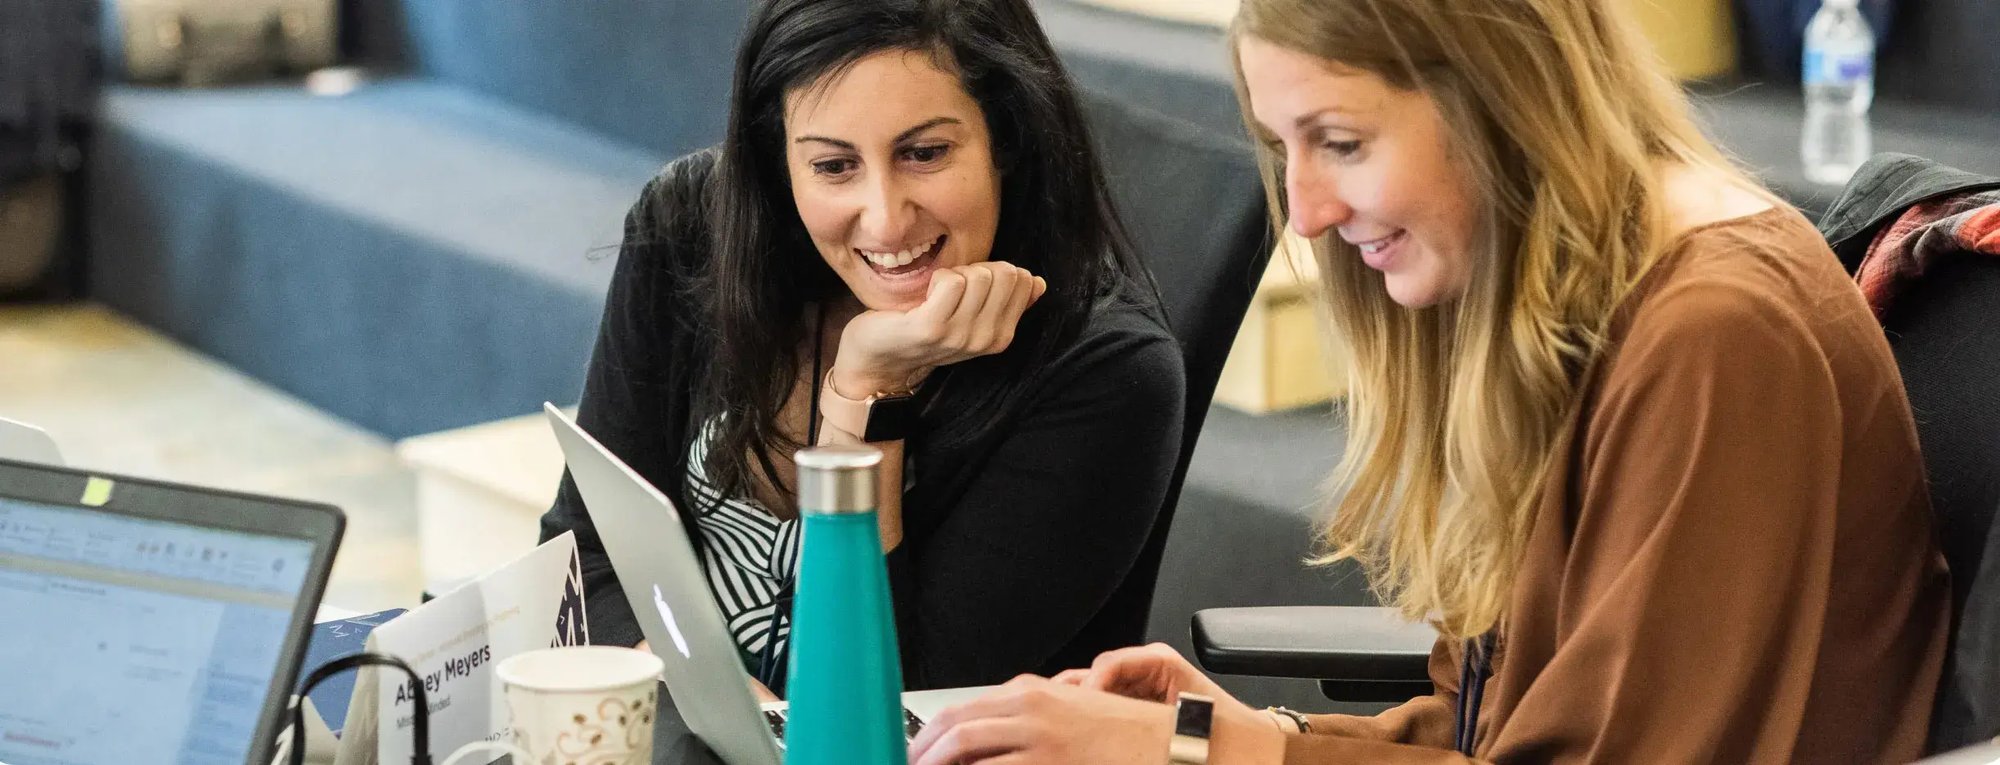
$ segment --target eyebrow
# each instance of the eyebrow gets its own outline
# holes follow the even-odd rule
[[[908,129],[897,135],[893,143],[900,143],[933,128],[945,125],[963,124],[960,119],[948,117],[935,117]],[[857,150],[855,145],[847,141],[815,135],[806,135],[795,138],[795,143],[819,142],[851,151]]]
[[[1294,129],[1303,130],[1316,126],[1321,117],[1331,114],[1351,114],[1353,113],[1341,107],[1335,106],[1317,110],[1301,116],[1294,120]]]

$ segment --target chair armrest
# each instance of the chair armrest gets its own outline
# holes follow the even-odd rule
[[[1432,692],[1427,665],[1438,634],[1427,624],[1406,622],[1391,609],[1376,607],[1263,607],[1207,609],[1195,613],[1191,627],[1197,661],[1208,671],[1227,674],[1317,679],[1329,698],[1346,701],[1397,702]]]
[[[1428,660],[1438,635],[1428,624],[1404,622],[1392,609],[1377,607],[1264,607],[1206,609],[1195,613],[1191,626],[1197,658],[1204,668],[1217,673],[1274,677],[1378,681],[1428,680]]]

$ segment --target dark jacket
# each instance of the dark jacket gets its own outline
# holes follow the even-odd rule
[[[950,366],[933,375],[919,395],[923,416],[905,448],[915,481],[903,498],[904,542],[887,557],[907,688],[916,689],[999,683],[1017,674],[1084,666],[1103,650],[1137,643],[1143,636],[1143,615],[1099,612],[1131,572],[1164,501],[1181,444],[1185,375],[1177,345],[1150,302],[1106,295],[1076,337],[1028,379],[1001,426],[984,439],[936,438],[969,413],[928,406],[953,384]],[[695,398],[714,339],[685,288],[704,268],[710,251],[699,210],[715,155],[704,151],[675,161],[650,184],[631,211],[579,413],[578,423],[684,509],[690,507],[685,478],[689,445],[702,417]],[[543,538],[574,530],[582,552],[592,639],[598,643],[635,644],[642,636],[582,500],[566,474],[555,504],[542,521]]]
[[[1927,159],[1903,154],[1882,153],[1859,169],[1831,207],[1822,217],[1818,227],[1848,272],[1853,273],[1867,253],[1876,233],[1913,205],[1952,195],[2000,189],[2000,178],[1979,175],[1943,165]]]
[[[1902,294],[1881,319],[1894,347],[1918,425],[1944,552],[1952,568],[1957,620],[1932,726],[1932,748],[1947,749],[2000,736],[2000,524],[1993,523],[2000,501],[2000,405],[2000,277],[2000,258],[1987,254],[1970,254],[1957,258],[1938,258],[1900,288]],[[2000,189],[2000,178],[1976,175],[1908,155],[1881,154],[1862,167],[1824,218],[1819,228],[1851,273],[1878,243],[1878,234],[1917,205]]]
[[[99,3],[70,0],[6,0],[0,3],[0,192],[10,182],[59,167],[64,151],[61,130],[85,120],[94,108],[96,93],[96,64]]]

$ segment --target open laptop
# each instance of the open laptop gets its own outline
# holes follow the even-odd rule
[[[0,459],[59,466],[64,464],[59,450],[54,440],[42,429],[25,423],[0,417]]]
[[[334,507],[105,475],[29,463],[0,461],[0,658],[0,762],[16,765],[264,765],[271,761],[308,635],[345,523]]]
[[[573,479],[586,504],[650,647],[663,660],[666,685],[687,725],[720,758],[731,765],[777,765],[780,761],[786,706],[783,702],[759,705],[749,690],[750,676],[740,661],[738,648],[712,598],[694,548],[671,501],[551,404],[544,406]],[[914,735],[924,721],[948,706],[976,697],[985,689],[969,688],[905,693],[906,735]]]

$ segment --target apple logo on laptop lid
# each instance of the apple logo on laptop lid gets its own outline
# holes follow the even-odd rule
[[[675,618],[670,607],[666,602],[660,588],[657,584],[653,586],[654,603],[679,653],[685,658],[691,658],[691,653],[688,645],[678,626]]]

